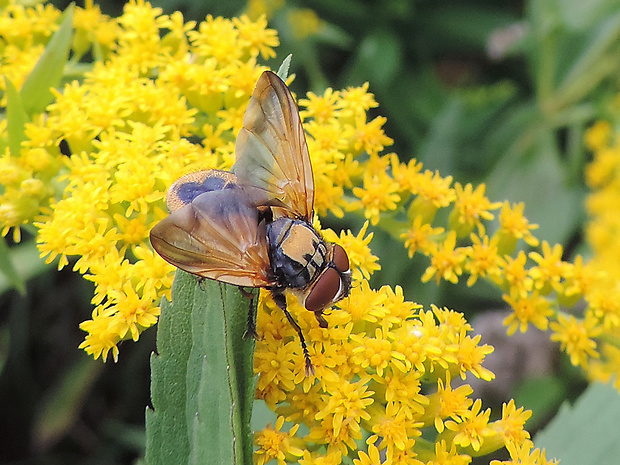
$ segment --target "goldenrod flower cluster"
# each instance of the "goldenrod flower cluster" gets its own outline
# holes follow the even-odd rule
[[[620,245],[618,233],[620,229],[620,132],[618,128],[618,109],[614,107],[616,120],[612,122],[600,120],[587,131],[585,139],[587,145],[593,153],[593,160],[587,168],[585,174],[586,182],[592,190],[586,202],[586,208],[590,217],[586,230],[586,237],[593,250],[593,258],[588,265],[598,277],[586,297],[587,307],[583,317],[565,316],[563,323],[565,327],[570,328],[574,340],[582,334],[593,334],[597,336],[595,345],[591,343],[589,349],[601,355],[599,359],[585,360],[583,364],[592,379],[604,381],[613,380],[616,389],[620,390],[620,352],[618,348],[620,344]]]
[[[2,138],[0,162],[0,228],[4,237],[12,228],[14,241],[20,241],[20,226],[31,221],[55,193],[53,180],[57,175],[62,164],[59,149],[54,143],[47,128],[37,128],[37,122],[27,124],[25,130],[27,139],[23,142],[21,153],[11,153],[8,140],[7,119],[3,119],[0,123]],[[19,89],[43,52],[46,44],[58,26],[57,21],[62,13],[49,5],[45,6],[40,4],[30,8],[10,2],[3,10],[0,16],[0,73],[3,77],[0,81],[0,89],[3,93],[0,103],[4,108],[7,103],[6,92],[7,80]]]
[[[530,323],[545,330],[548,324],[576,363],[583,364],[597,353],[591,344],[601,324],[615,324],[610,311],[600,303],[590,329],[577,333],[577,319],[560,315],[557,302],[572,304],[588,295],[593,278],[589,266],[561,261],[562,248],[543,243],[542,253],[517,251],[517,245],[538,243],[520,205],[489,202],[482,186],[463,185],[424,169],[416,160],[403,164],[394,153],[383,153],[392,141],[383,131],[384,117],[368,118],[367,111],[378,105],[367,86],[310,94],[299,100],[315,174],[317,214],[363,214],[369,222],[357,233],[322,230],[327,239],[340,243],[348,251],[354,273],[352,295],[327,316],[329,329],[320,329],[313,317],[291,297],[289,306],[307,337],[316,374],[307,378],[297,335],[265,292],[260,297],[255,369],[259,376],[257,395],[279,415],[275,425],[256,434],[256,460],[261,464],[269,461],[310,463],[468,463],[475,457],[506,447],[514,463],[551,463],[533,445],[523,424],[531,414],[509,402],[494,420],[466,384],[452,382],[469,374],[488,381],[494,377],[482,364],[492,348],[481,343],[461,314],[443,307],[426,309],[405,300],[399,287],[370,288],[368,278],[380,265],[371,251],[369,226],[385,228],[402,241],[411,255],[418,252],[429,257],[429,266],[421,279],[456,282],[466,275],[470,286],[481,278],[497,284],[515,310],[508,320],[509,331],[525,330]],[[20,153],[12,153],[5,142],[0,163],[2,232],[18,239],[20,226],[35,223],[41,255],[63,267],[75,256],[74,268],[95,284],[92,319],[80,325],[87,335],[81,347],[96,358],[118,357],[118,342],[138,336],[157,321],[160,299],[169,293],[174,269],[155,254],[147,241],[150,228],[166,216],[164,195],[171,183],[185,173],[212,168],[229,169],[234,161],[234,144],[249,97],[263,68],[256,60],[274,57],[279,38],[264,20],[208,18],[198,24],[184,21],[180,13],[166,15],[142,0],[129,2],[118,19],[109,18],[89,3],[74,16],[73,64],[90,52],[97,58],[88,71],[56,92],[54,102],[28,124]],[[3,72],[18,88],[57,26],[59,12],[51,7],[21,7],[12,3],[0,12],[0,28],[12,34],[0,51]],[[485,232],[498,209],[500,227],[489,237]],[[447,224],[435,224],[438,210],[449,208]],[[0,124],[0,137],[7,141],[7,122]],[[60,155],[60,144],[70,147],[71,156]]]

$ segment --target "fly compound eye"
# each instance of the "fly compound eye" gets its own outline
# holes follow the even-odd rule
[[[337,270],[333,268],[326,268],[319,277],[305,301],[305,306],[307,310],[314,312],[319,312],[324,308],[333,302],[337,295],[339,295],[341,287],[341,279]]]
[[[337,270],[343,273],[347,272],[350,266],[348,256],[345,250],[338,244],[334,244],[333,251],[333,256],[332,261]]]

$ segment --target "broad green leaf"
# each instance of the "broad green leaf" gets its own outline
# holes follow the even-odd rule
[[[8,144],[12,155],[15,157],[20,156],[21,144],[25,137],[25,125],[29,120],[22,100],[20,94],[10,80],[5,75],[4,79],[6,88],[7,106],[7,122]]]
[[[252,464],[252,436],[250,421],[254,392],[254,383],[252,367],[254,340],[243,337],[246,330],[250,301],[235,287],[207,280],[200,282],[192,275],[177,270],[172,292],[173,303],[162,302],[162,313],[158,326],[157,353],[151,357],[152,377],[152,398],[153,410],[147,410],[146,420],[147,432],[146,460],[150,465],[179,464]]]
[[[547,427],[536,436],[534,440],[536,447],[545,447],[547,457],[560,459],[562,465],[616,465],[620,456],[620,434],[618,434],[618,419],[620,415],[620,394],[611,386],[594,382],[582,395],[573,406],[564,405]]]
[[[247,318],[250,301],[235,287],[209,281],[204,281],[205,292],[197,293],[192,314],[193,346],[189,357],[187,379],[188,396],[187,417],[190,440],[190,464],[252,464],[253,445],[250,424],[254,392],[252,365],[254,342],[251,338],[243,338],[248,324]]]
[[[50,89],[60,86],[64,67],[67,62],[71,45],[73,22],[73,3],[65,10],[63,19],[59,28],[53,35],[44,52],[31,72],[24,82],[20,92],[26,112],[30,115],[41,113],[53,99],[53,95]]]
[[[194,294],[197,290],[195,280],[178,272],[172,288],[173,305],[164,298],[161,303],[161,311],[157,331],[157,353],[151,355],[151,397],[153,409],[146,409],[146,462],[151,465],[188,464],[189,450],[189,441],[186,423],[186,406],[187,392],[186,388],[187,366],[192,343],[191,330],[191,311]]]

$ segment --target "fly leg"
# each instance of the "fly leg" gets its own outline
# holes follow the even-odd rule
[[[305,372],[306,376],[315,375],[315,370],[310,358],[306,343],[301,328],[287,309],[286,298],[283,293],[277,293],[271,292],[275,302],[278,306],[283,311],[287,318],[289,322],[295,329],[299,336],[305,360]]]

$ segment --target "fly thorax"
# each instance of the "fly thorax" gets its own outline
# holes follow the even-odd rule
[[[312,227],[305,222],[288,218],[280,218],[267,225],[267,234],[269,242],[269,252],[272,269],[279,283],[284,287],[303,288],[310,284],[320,273],[326,265],[328,250],[326,244]]]

